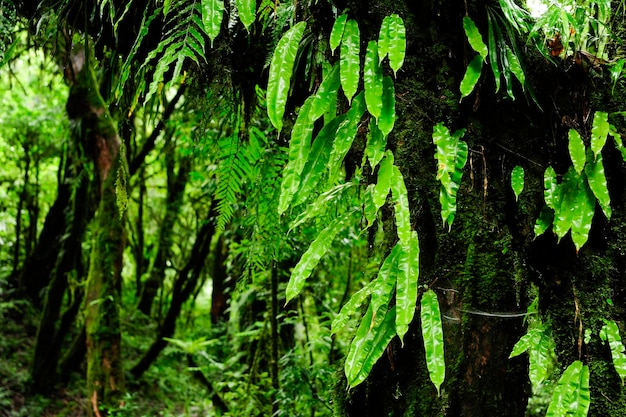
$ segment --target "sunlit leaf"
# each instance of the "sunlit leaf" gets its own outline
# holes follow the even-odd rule
[[[483,59],[480,55],[476,55],[471,61],[468,66],[465,73],[464,77],[460,85],[460,90],[463,98],[469,95],[473,90],[480,77],[482,70],[483,63]]]
[[[360,33],[358,25],[355,20],[350,19],[346,22],[341,44],[340,69],[340,78],[342,87],[345,94],[349,101],[351,101],[358,87],[360,76]]]
[[[410,212],[407,191],[403,176],[398,168],[394,165],[392,166],[391,187],[394,204],[394,208],[396,224],[397,234],[400,241],[405,247],[409,247],[409,244],[411,236],[411,231]]]
[[[440,395],[440,387],[445,379],[445,366],[444,345],[443,332],[439,304],[437,295],[430,289],[422,295],[420,312],[421,314],[421,324],[425,350],[426,362],[430,378],[437,390]]]
[[[256,0],[236,0],[236,4],[239,17],[245,28],[249,30],[250,25],[255,22],[256,16]]]
[[[383,104],[381,114],[377,121],[379,129],[381,130],[385,137],[392,131],[396,120],[395,105],[395,92],[394,83],[390,76],[385,76],[383,79]]]
[[[584,167],[586,159],[585,146],[578,132],[574,129],[570,129],[568,133],[569,143],[568,145],[569,153],[575,169],[577,173],[581,173]]]
[[[370,165],[373,170],[383,157],[385,151],[386,145],[386,140],[384,134],[380,130],[374,118],[370,119],[367,145],[365,150],[365,154],[369,161]]]
[[[377,43],[371,40],[368,44],[364,65],[364,81],[365,99],[369,113],[376,118],[380,116],[383,105],[382,99],[383,93],[383,77],[382,68],[378,59],[378,52]]]
[[[404,61],[406,49],[406,31],[403,20],[396,13],[388,16],[383,19],[388,21],[388,35],[387,37],[388,41],[387,52],[389,59],[389,64],[394,73],[397,77],[397,72],[402,66]]]
[[[609,131],[608,113],[604,112],[596,111],[594,115],[592,128],[591,139],[591,148],[593,152],[595,157],[600,153],[606,142]]]
[[[365,301],[369,297],[374,286],[374,281],[372,281],[352,295],[348,301],[344,305],[331,324],[331,334],[335,334],[346,326],[350,317],[358,313],[360,313],[359,308]]]
[[[402,250],[406,252],[405,258],[407,262],[406,266],[402,265],[400,268],[401,272],[397,277],[396,290],[396,331],[400,339],[402,340],[407,331],[415,313],[418,290],[419,264],[419,243],[418,236],[416,231],[412,231],[408,243],[407,241]]]
[[[562,417],[566,416],[579,417],[586,417],[588,413],[590,404],[589,377],[589,368],[580,361],[575,361],[566,369],[557,384],[547,411],[546,417]]]
[[[566,209],[575,210],[572,216],[571,231],[572,239],[576,247],[577,251],[586,243],[591,227],[593,217],[595,210],[595,198],[586,181],[583,178],[578,184],[576,191],[578,192],[575,197],[576,201],[575,207],[571,207],[566,208],[562,204],[561,209]]]
[[[339,72],[339,65],[335,64],[329,72],[327,73],[314,96],[309,115],[311,121],[314,122],[330,110],[334,102],[336,102],[338,91],[340,85]]]
[[[601,152],[596,157],[596,161],[589,161],[585,167],[585,173],[586,173],[589,186],[595,196],[607,219],[611,219],[612,211],[610,205],[610,198],[608,190],[607,182],[604,170],[603,162]]]
[[[306,27],[306,22],[302,21],[295,25],[285,33],[279,41],[276,47],[270,64],[268,84],[266,98],[268,116],[274,127],[279,131],[282,129],[283,123],[282,119],[284,112],[290,87],[292,72],[298,48]]]
[[[407,254],[400,243],[397,243],[385,259],[379,270],[372,292],[371,305],[375,313],[382,308],[386,309],[393,295],[393,292],[399,275],[402,274],[402,268],[407,266]]]
[[[541,235],[552,225],[554,217],[554,210],[547,205],[544,205],[536,222],[534,228],[534,234],[536,238]]]
[[[379,33],[378,42],[378,56],[381,63],[388,54],[390,42],[390,38],[389,29],[390,19],[384,19],[381,26]]]
[[[492,17],[491,13],[488,13],[488,43],[489,45],[488,50],[488,54],[491,68],[494,76],[495,86],[495,90],[497,93],[500,89],[501,76],[501,72],[499,68],[497,51],[496,42],[494,35],[494,31],[493,26]]]
[[[336,19],[330,34],[329,43],[331,50],[333,54],[338,46],[340,45],[343,35],[347,20],[347,14],[342,14]]]
[[[507,47],[506,52],[508,63],[508,68],[515,76],[523,87],[525,86],[525,74],[518,57],[511,49]]]
[[[463,26],[468,40],[473,49],[479,54],[482,60],[486,59],[488,55],[488,49],[483,41],[482,36],[479,31],[474,22],[469,16],[463,16]]]
[[[391,188],[391,184],[392,178],[394,157],[392,152],[387,151],[384,158],[380,164],[377,181],[373,193],[373,200],[377,208],[380,208],[385,202]]]
[[[315,201],[307,206],[305,210],[297,216],[290,226],[290,231],[307,221],[320,216],[325,213],[329,205],[332,205],[339,202],[343,196],[345,191],[355,186],[355,182],[348,182],[346,183],[342,183],[319,195]]]
[[[557,187],[558,187],[556,174],[551,165],[544,171],[544,199],[549,208],[555,209],[558,202]]]
[[[519,196],[523,190],[524,186],[524,169],[520,166],[515,166],[511,174],[511,186],[515,195],[517,201],[519,198]]]
[[[554,343],[545,328],[541,326],[529,330],[515,345],[509,357],[512,358],[526,352],[529,354],[529,377],[534,393],[539,388],[542,382],[546,380],[552,371],[555,360]]]
[[[615,321],[607,319],[600,332],[600,336],[603,341],[608,342],[611,352],[612,359],[614,367],[621,380],[623,386],[626,376],[626,356],[624,353],[625,348],[622,342],[618,326]]]
[[[339,176],[342,163],[356,136],[360,120],[365,112],[364,94],[361,91],[354,99],[350,109],[346,114],[346,120],[340,124],[337,130],[328,164],[328,172],[329,170],[328,181],[331,186],[336,182]]]
[[[211,41],[211,46],[213,46],[213,42],[220,32],[224,11],[224,5],[223,0],[201,0],[202,20],[205,31]]]
[[[442,220],[451,228],[456,212],[456,197],[460,184],[464,167],[467,160],[468,152],[467,143],[459,139],[465,134],[465,129],[460,129],[451,134],[447,128],[441,122],[433,127],[433,142],[436,147],[435,160],[436,158],[438,166],[437,179],[441,182],[440,201],[442,209],[441,214]]]

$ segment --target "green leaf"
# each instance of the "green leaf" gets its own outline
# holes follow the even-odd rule
[[[344,214],[330,223],[317,237],[311,244],[298,263],[293,270],[286,289],[286,303],[298,295],[303,289],[306,280],[320,260],[329,250],[336,235],[342,230],[346,228],[354,215],[355,211],[351,211]]]
[[[319,195],[315,201],[307,206],[305,210],[297,216],[290,226],[289,231],[309,220],[320,216],[325,213],[329,205],[334,207],[334,203],[339,203],[345,191],[355,186],[355,182],[349,182],[340,184],[325,192]]]
[[[386,140],[384,135],[378,126],[374,118],[370,118],[368,137],[365,153],[369,161],[371,167],[373,170],[383,157],[385,151],[386,145]]]
[[[389,57],[389,64],[393,71],[395,76],[397,76],[397,72],[402,66],[404,61],[406,50],[406,30],[402,19],[396,13],[388,16],[383,19],[388,21],[388,32],[387,41],[388,39],[387,53]]]
[[[364,81],[365,99],[369,113],[378,119],[381,113],[383,105],[382,99],[383,93],[383,78],[382,67],[379,62],[378,57],[378,52],[377,43],[371,40],[368,44],[364,66]]]
[[[501,72],[499,68],[497,51],[496,42],[494,35],[493,25],[492,18],[492,14],[488,11],[488,45],[489,43],[488,54],[490,63],[494,77],[495,85],[495,89],[496,93],[500,90]]]
[[[421,324],[425,350],[426,361],[429,374],[431,380],[435,386],[440,396],[440,387],[445,379],[445,366],[444,345],[443,332],[439,304],[437,295],[430,289],[422,295],[421,304]]]
[[[522,69],[520,61],[517,55],[507,46],[506,50],[506,54],[508,63],[508,68],[515,76],[523,87],[525,86],[525,74],[523,69]]]
[[[283,171],[281,190],[278,207],[278,212],[280,216],[286,211],[294,195],[299,188],[301,175],[307,160],[309,154],[313,129],[313,123],[311,123],[309,115],[313,98],[309,97],[301,107],[292,131],[289,146],[289,159],[287,164]]]
[[[360,121],[365,111],[365,105],[362,91],[353,100],[351,108],[346,114],[346,120],[340,124],[337,130],[329,160],[328,168],[329,172],[328,181],[331,185],[337,181],[342,163],[356,136]]]
[[[570,129],[568,133],[569,141],[568,147],[570,156],[573,163],[575,169],[578,174],[580,174],[584,168],[585,162],[586,161],[585,146],[578,132],[574,129]]]
[[[624,353],[625,348],[622,342],[618,327],[615,321],[607,319],[600,332],[600,336],[603,341],[608,342],[611,352],[614,367],[620,378],[623,386],[626,375],[626,356]]]
[[[324,78],[317,91],[314,97],[309,115],[311,122],[314,122],[330,110],[332,106],[336,101],[340,83],[339,74],[339,65],[335,64],[330,71]]]
[[[607,219],[611,219],[612,211],[610,205],[610,195],[609,195],[606,177],[604,171],[603,162],[601,152],[596,157],[595,161],[589,161],[585,167],[585,171],[588,183],[591,190],[595,196]]]
[[[473,49],[480,55],[481,61],[486,59],[488,55],[488,49],[483,41],[482,36],[479,31],[477,27],[473,21],[468,15],[463,18],[463,26],[468,40]]]
[[[608,113],[604,112],[596,111],[594,115],[591,136],[591,148],[595,158],[600,153],[606,142],[609,131]]]
[[[340,78],[344,93],[350,102],[357,90],[360,77],[360,33],[358,25],[355,20],[350,19],[346,22],[341,45],[340,70]]]
[[[582,417],[586,417],[588,413],[590,404],[589,377],[589,368],[580,361],[575,361],[566,369],[557,384],[547,411],[546,417],[561,417],[565,416]]]
[[[398,237],[401,244],[408,248],[410,246],[411,232],[410,212],[407,191],[403,176],[399,169],[395,166],[392,166],[391,187],[393,197],[396,226]]]
[[[555,360],[554,342],[542,324],[540,327],[529,329],[527,333],[516,343],[509,357],[512,358],[525,352],[529,352],[529,377],[534,393],[536,393],[542,382],[545,381],[552,371]]]
[[[412,231],[408,242],[404,245],[403,249],[406,253],[407,266],[402,265],[399,269],[403,272],[397,275],[396,292],[396,331],[401,341],[408,330],[409,326],[413,319],[415,312],[418,290],[419,264],[419,243],[418,236],[416,231]]]
[[[576,204],[572,218],[571,233],[577,251],[586,243],[591,226],[593,217],[595,210],[595,199],[593,194],[587,183],[588,182],[581,178],[577,188]]]
[[[534,228],[534,234],[536,238],[541,235],[552,225],[554,217],[554,210],[547,205],[544,205],[536,222]]]
[[[213,42],[220,32],[222,19],[223,19],[224,7],[223,0],[201,0],[202,20],[205,32],[211,41],[211,47],[213,46]]]
[[[378,211],[380,207],[375,205],[373,194],[374,194],[375,184],[369,184],[366,189],[363,199],[363,214],[367,220],[367,224],[366,228],[370,227],[376,219]]]
[[[331,50],[333,54],[338,46],[340,45],[343,35],[346,24],[347,18],[347,14],[342,14],[336,19],[330,34],[329,42]]]
[[[346,326],[350,317],[360,312],[358,310],[360,307],[370,295],[374,287],[375,281],[371,281],[357,292],[352,295],[348,302],[344,304],[340,311],[334,319],[331,325],[331,334],[335,334]]]
[[[236,0],[236,4],[240,20],[248,31],[251,24],[255,22],[256,16],[256,0]]]
[[[461,80],[460,89],[462,95],[461,99],[469,95],[473,90],[480,77],[482,70],[483,63],[483,59],[480,55],[476,55],[472,60],[468,66],[466,72],[462,81]]]
[[[547,205],[554,210],[558,203],[557,187],[558,187],[556,174],[551,165],[544,171],[544,199]]]
[[[283,125],[282,119],[289,91],[293,67],[300,42],[304,33],[306,26],[306,22],[302,21],[295,25],[285,33],[279,41],[276,47],[270,64],[268,84],[266,98],[267,110],[270,120],[275,128],[280,132]]]
[[[396,334],[394,325],[395,319],[395,306],[388,311],[381,311],[376,314],[372,313],[371,306],[362,321],[353,340],[345,362],[345,373],[347,377],[349,387],[354,387],[363,382],[377,361],[384,352],[388,345]]]
[[[407,254],[400,243],[397,243],[385,259],[379,270],[372,293],[371,305],[375,313],[382,309],[386,310],[389,303],[392,297],[394,288],[396,284],[399,275],[403,273],[401,268],[408,266],[407,259]]]
[[[395,105],[395,94],[394,83],[390,76],[385,76],[383,79],[383,104],[381,114],[377,121],[379,129],[380,129],[385,137],[392,131],[396,120]]]
[[[381,63],[388,54],[390,46],[390,35],[389,31],[390,19],[384,18],[379,32],[378,43],[378,50],[379,62]]]
[[[511,174],[511,186],[515,195],[517,201],[519,198],[519,196],[523,190],[524,186],[524,169],[520,166],[515,166]]]
[[[391,184],[393,171],[393,165],[394,159],[392,151],[385,151],[385,156],[381,163],[379,168],[377,181],[373,193],[373,200],[376,207],[379,208],[384,204],[391,188]]]

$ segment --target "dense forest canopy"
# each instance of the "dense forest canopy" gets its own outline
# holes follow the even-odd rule
[[[625,416],[626,355],[622,337],[626,332],[626,84],[623,77],[626,4],[622,1],[471,1],[233,0],[0,1],[0,313],[4,338],[0,343],[0,416],[149,416]]]

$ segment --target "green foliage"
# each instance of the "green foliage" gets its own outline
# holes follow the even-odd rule
[[[341,39],[340,70],[340,78],[343,91],[350,102],[357,91],[360,77],[360,31],[356,20],[349,19],[345,24],[343,34]]]
[[[612,320],[606,320],[605,323],[600,331],[600,339],[608,344],[610,349],[614,367],[622,382],[622,386],[624,383],[624,379],[626,376],[626,356],[624,353],[625,348],[622,342],[618,327],[616,322]]]
[[[580,361],[576,361],[569,365],[559,380],[554,392],[547,412],[546,417],[556,417],[565,416],[586,417],[588,413],[591,400],[589,388],[589,367]]]
[[[520,195],[524,188],[524,169],[520,166],[515,166],[511,174],[511,186],[515,195],[517,201]]]
[[[329,44],[332,52],[334,53],[341,43],[346,24],[348,18],[347,14],[342,14],[335,20],[329,39]]]
[[[239,17],[245,28],[249,31],[250,29],[250,25],[255,22],[256,16],[256,0],[237,0],[236,4]]]
[[[444,345],[442,324],[438,298],[435,292],[429,289],[422,295],[420,312],[421,318],[421,324],[426,358],[426,362],[430,378],[436,388],[439,396],[440,394],[440,387],[445,379],[445,364]]]
[[[368,112],[377,119],[380,117],[382,111],[383,105],[382,99],[383,95],[383,78],[382,67],[379,62],[378,55],[378,47],[376,41],[370,41],[367,47],[367,51],[365,56],[364,69],[364,81],[365,99]]]
[[[378,45],[379,51],[379,59],[381,63],[387,55],[389,59],[389,65],[397,77],[397,71],[402,67],[406,51],[406,31],[403,20],[396,14],[391,14],[383,19],[379,33]]]
[[[527,352],[529,356],[529,369],[528,374],[532,385],[533,393],[537,393],[542,383],[551,375],[555,362],[556,364],[555,345],[549,330],[540,320],[536,320],[529,328],[527,332],[515,345],[509,357],[512,358]]]
[[[395,90],[393,80],[388,76],[383,77],[383,88],[382,107],[381,114],[377,121],[378,127],[385,137],[391,132],[394,126],[396,118],[395,107]]]
[[[205,32],[211,41],[211,47],[213,47],[213,41],[219,35],[224,12],[224,5],[223,0],[201,0],[202,21]]]

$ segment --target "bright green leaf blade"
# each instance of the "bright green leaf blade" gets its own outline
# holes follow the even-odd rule
[[[334,334],[343,329],[347,324],[350,317],[360,312],[359,309],[360,307],[370,295],[374,286],[374,281],[372,281],[352,295],[350,299],[344,305],[331,324],[331,334]]]
[[[379,32],[378,45],[378,50],[379,62],[383,63],[382,62],[387,55],[389,51],[390,39],[389,27],[390,21],[387,16],[383,21]]]
[[[282,120],[289,91],[293,67],[300,42],[304,33],[306,26],[306,22],[302,21],[295,25],[285,33],[279,41],[276,47],[270,64],[268,84],[266,98],[267,110],[270,120],[275,128],[279,131],[282,129],[283,124]]]
[[[600,153],[606,142],[609,131],[608,113],[604,112],[596,111],[594,115],[592,128],[591,139],[591,148],[595,157]]]
[[[381,113],[383,105],[382,99],[383,97],[383,78],[382,67],[379,62],[378,57],[378,52],[377,43],[371,40],[368,44],[364,65],[364,79],[365,99],[368,111],[373,116],[378,119]]]
[[[385,76],[383,79],[383,104],[381,114],[377,121],[378,126],[385,137],[392,131],[396,120],[395,103],[395,92],[394,83],[390,76]]]
[[[344,194],[344,192],[356,185],[354,182],[348,182],[346,183],[340,184],[325,192],[319,195],[315,201],[307,206],[305,210],[297,216],[290,226],[289,231],[290,231],[307,221],[314,218],[319,217],[324,214],[329,206],[335,207],[335,204],[339,204]]]
[[[336,101],[339,87],[340,86],[339,71],[339,65],[335,64],[330,71],[324,78],[318,89],[314,97],[309,115],[311,121],[314,122],[330,110],[332,106]]]
[[[416,231],[412,231],[409,240],[403,249],[406,253],[407,266],[400,266],[401,273],[397,275],[396,292],[396,331],[401,341],[409,328],[409,324],[412,322],[415,312],[418,290],[419,264],[419,243],[418,236]]]
[[[333,221],[323,230],[311,244],[298,263],[293,270],[286,289],[286,303],[298,295],[304,287],[306,279],[309,277],[313,269],[319,262],[322,256],[326,254],[330,248],[335,237],[340,231],[346,228],[354,215],[355,211],[351,211],[346,213]]]
[[[600,332],[600,336],[603,341],[608,342],[612,357],[613,365],[623,384],[626,377],[626,356],[624,353],[625,348],[622,342],[618,327],[615,321],[607,320]]]
[[[381,163],[379,168],[377,180],[373,193],[373,200],[376,207],[379,208],[384,204],[391,188],[391,182],[392,178],[394,157],[392,152],[387,151],[384,158]]]
[[[511,174],[511,186],[515,195],[517,201],[519,198],[519,196],[523,190],[524,186],[524,169],[520,166],[515,166]]]
[[[403,249],[401,244],[397,243],[385,259],[379,270],[372,293],[371,304],[372,308],[376,312],[383,308],[385,311],[392,297],[394,288],[395,287],[398,275],[402,273],[401,268],[407,264],[407,254]]]
[[[205,32],[211,41],[211,46],[213,46],[213,42],[220,32],[224,11],[224,5],[223,0],[201,0],[202,20]]]
[[[558,203],[558,197],[557,193],[558,187],[556,173],[551,165],[544,171],[544,199],[547,205],[554,210],[555,210]]]
[[[341,83],[344,93],[350,102],[357,90],[360,77],[360,33],[358,25],[355,20],[350,19],[346,22],[341,45],[340,70],[340,77]]]
[[[403,176],[399,169],[394,165],[392,168],[391,187],[393,197],[396,226],[398,237],[401,244],[408,248],[410,246],[411,232],[410,211],[407,191]]]
[[[547,379],[550,374],[555,363],[556,356],[554,350],[555,347],[554,342],[550,336],[546,331],[542,331],[535,345],[529,352],[529,378],[534,392],[537,392],[542,383]]]
[[[489,43],[488,54],[490,65],[494,76],[495,86],[495,90],[497,93],[500,89],[501,76],[501,72],[499,68],[497,50],[496,45],[496,41],[494,35],[493,25],[492,18],[492,14],[488,11],[488,45]]]
[[[256,0],[236,0],[236,4],[240,20],[248,31],[251,24],[255,22],[256,16]]]
[[[575,361],[566,369],[557,384],[547,411],[546,417],[562,417],[566,416],[583,417],[587,416],[590,404],[589,377],[589,368],[580,361]]]
[[[570,129],[568,133],[569,142],[568,147],[569,153],[575,169],[578,174],[580,174],[584,167],[586,159],[585,146],[578,132],[574,129]]]
[[[406,50],[406,31],[403,20],[397,14],[393,14],[385,18],[388,22],[388,39],[389,43],[387,52],[389,57],[389,64],[395,75],[397,76],[397,72],[402,66],[404,61]]]
[[[536,222],[534,228],[534,234],[536,238],[541,235],[552,225],[554,217],[554,210],[547,205],[544,205]]]
[[[480,77],[482,71],[483,61],[482,57],[480,55],[476,55],[472,60],[468,66],[466,70],[464,77],[460,85],[460,90],[463,98],[467,96],[472,92]]]
[[[586,173],[589,186],[595,196],[607,219],[611,219],[612,211],[610,205],[610,196],[608,190],[607,182],[604,170],[602,155],[600,152],[596,157],[596,161],[589,161],[585,167],[585,173]]]
[[[473,49],[480,55],[481,61],[485,59],[488,55],[488,49],[484,42],[480,33],[477,27],[474,22],[468,15],[463,18],[463,26],[468,40]]]
[[[336,19],[330,34],[329,43],[331,50],[333,54],[341,42],[346,24],[347,20],[347,14],[342,14]]]
[[[385,151],[386,145],[386,139],[384,135],[378,126],[374,118],[370,118],[368,137],[365,153],[369,161],[371,167],[373,170],[382,159]]]
[[[525,73],[521,65],[520,61],[518,57],[511,49],[507,47],[506,52],[509,69],[518,80],[523,88],[525,85]]]
[[[575,207],[570,209],[576,210],[572,214],[571,232],[574,243],[576,247],[577,251],[586,243],[591,227],[593,217],[595,210],[595,198],[592,191],[583,177],[578,183]]]
[[[445,381],[445,366],[444,345],[443,332],[439,304],[437,296],[432,290],[428,290],[422,295],[421,304],[421,322],[427,366],[430,378],[436,388],[439,396],[441,384]]]

